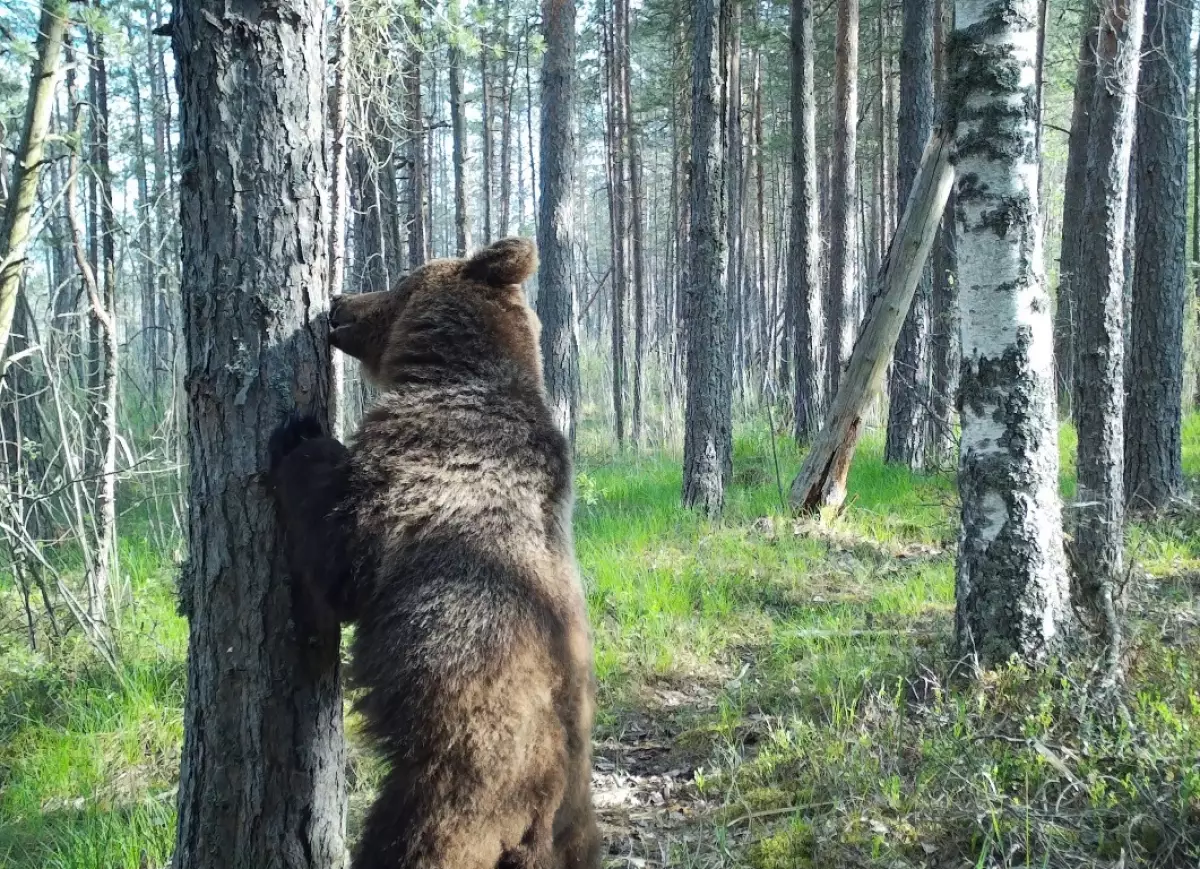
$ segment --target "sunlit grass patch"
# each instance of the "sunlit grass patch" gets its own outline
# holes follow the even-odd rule
[[[952,472],[915,473],[883,463],[882,432],[867,430],[851,472],[846,507],[818,519],[797,519],[782,506],[802,455],[791,440],[754,421],[736,431],[734,478],[723,519],[713,523],[680,508],[680,456],[615,450],[594,426],[583,431],[577,472],[576,544],[593,627],[600,693],[597,744],[618,744],[634,723],[651,731],[662,750],[686,756],[687,785],[699,798],[685,834],[638,858],[683,867],[1081,866],[1105,864],[1194,865],[1200,819],[1200,633],[1195,613],[1200,581],[1200,515],[1185,504],[1132,526],[1127,718],[1099,706],[1087,660],[1036,674],[1015,668],[969,681],[970,662],[955,659],[952,644],[957,495]],[[29,652],[17,595],[0,577],[0,635],[0,865],[17,869],[163,866],[171,854],[185,678],[186,623],[175,611],[174,579],[179,549],[154,501],[143,499],[123,507],[116,634],[123,675],[118,679],[90,655],[78,632]],[[381,771],[350,716],[350,834],[354,835]],[[1185,421],[1185,473],[1200,479],[1200,414]],[[1066,427],[1061,440],[1064,490],[1073,491],[1073,433]],[[57,563],[71,570],[72,554],[65,551]]]

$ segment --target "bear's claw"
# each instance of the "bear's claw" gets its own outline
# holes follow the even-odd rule
[[[271,434],[268,447],[270,473],[274,473],[285,458],[305,441],[325,437],[319,418],[311,414],[295,412]]]

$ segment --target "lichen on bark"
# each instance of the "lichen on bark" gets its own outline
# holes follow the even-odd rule
[[[956,197],[962,349],[960,408],[963,426],[959,477],[962,517],[956,590],[956,627],[960,651],[988,667],[1014,657],[1041,661],[1053,654],[1070,623],[1057,485],[1058,461],[1052,362],[1052,330],[1043,271],[1037,181],[1035,57],[1036,45],[1036,2],[1032,0],[960,0],[956,8],[957,31],[951,43],[950,115],[955,125]]]

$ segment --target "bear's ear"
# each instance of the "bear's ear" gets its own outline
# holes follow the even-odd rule
[[[464,275],[496,287],[521,284],[533,274],[537,267],[537,258],[536,249],[532,241],[524,238],[511,237],[502,239],[475,253],[467,260],[464,269]]]

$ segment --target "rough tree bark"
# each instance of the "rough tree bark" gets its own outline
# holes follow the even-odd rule
[[[1193,108],[1192,125],[1192,170],[1193,174],[1192,195],[1193,202],[1192,215],[1192,268],[1200,267],[1200,97]],[[1200,80],[1200,40],[1198,40],[1193,61],[1193,79]],[[1196,327],[1200,332],[1200,281],[1196,281],[1195,290],[1195,297],[1197,316]],[[1200,377],[1197,377],[1193,399],[1194,406],[1200,406]]]
[[[724,138],[723,143],[727,207],[726,236],[727,259],[726,272],[727,292],[730,304],[730,327],[731,389],[735,383],[740,397],[743,393],[745,382],[745,329],[748,301],[741,292],[742,277],[745,261],[744,243],[745,235],[744,205],[745,201],[743,131],[742,123],[741,42],[741,12],[739,2],[727,2],[722,7],[721,37],[722,45],[720,52],[723,63]]]
[[[754,50],[754,68],[752,86],[753,108],[751,120],[751,140],[753,144],[753,164],[755,204],[755,271],[747,270],[745,282],[747,296],[754,295],[761,299],[760,340],[763,392],[764,401],[778,402],[779,398],[771,381],[775,372],[779,372],[780,379],[778,385],[784,396],[791,392],[790,364],[779,364],[785,353],[790,353],[791,342],[786,327],[780,329],[781,314],[779,281],[772,280],[768,289],[768,226],[766,206],[763,76],[763,51],[757,45]],[[759,19],[755,12],[754,25],[759,26]],[[772,278],[779,272],[772,267]]]
[[[405,55],[404,86],[408,188],[408,259],[410,269],[416,269],[429,258],[429,215],[427,202],[425,145],[426,139],[425,124],[422,107],[422,90],[421,69],[423,53],[422,36],[422,3],[409,4],[406,14],[408,38]]]
[[[801,443],[807,442],[820,428],[823,411],[823,377],[821,331],[823,320],[819,260],[820,248],[815,127],[813,0],[792,0],[790,25],[792,162],[792,201],[788,275],[788,300],[794,319],[795,438]]]
[[[494,105],[500,119],[498,182],[498,211],[496,229],[498,235],[502,237],[510,233],[511,219],[512,108],[517,59],[516,52],[512,45],[511,20],[511,0],[502,0],[499,24],[499,74],[497,78],[499,89]]]
[[[927,265],[920,277],[913,300],[899,337],[888,383],[889,408],[885,446],[885,461],[901,463],[915,469],[923,466],[925,455],[926,411],[928,390],[929,311],[932,271]],[[898,121],[898,202],[907,201],[924,147],[933,128],[934,114],[934,0],[904,0],[900,60],[900,95]]]
[[[1104,0],[1097,38],[1096,81],[1090,113],[1086,194],[1080,219],[1078,286],[1081,290],[1075,297],[1077,323],[1075,401],[1078,436],[1078,503],[1074,505],[1074,562],[1081,601],[1103,625],[1112,663],[1117,660],[1120,636],[1113,600],[1123,569],[1124,527],[1124,358],[1126,210],[1143,19],[1143,0]]]
[[[323,313],[327,308],[324,210],[325,63],[321,25],[326,5],[318,0],[286,0],[271,7],[243,6],[234,11],[221,0],[186,0],[177,6],[172,31],[182,109],[181,216],[190,462],[189,559],[180,583],[180,607],[189,620],[188,676],[174,866],[178,869],[321,869],[345,866],[345,762],[337,632],[300,638],[294,621],[292,589],[275,514],[263,481],[270,432],[295,410],[326,415],[330,361]]]
[[[1200,263],[1200,184],[1192,184],[1191,258],[1193,263]],[[1191,111],[1192,135],[1192,151],[1191,155],[1193,179],[1200,179],[1200,99],[1196,99]],[[1200,80],[1200,41],[1198,39],[1195,52],[1191,59],[1193,82]],[[1200,405],[1200,378],[1198,378],[1194,403]],[[1198,299],[1200,299],[1200,282],[1197,282],[1196,290]],[[1196,312],[1200,318],[1200,308]]]
[[[1086,191],[1087,152],[1090,114],[1096,78],[1096,36],[1099,19],[1098,2],[1088,1],[1084,6],[1064,191],[1063,212],[1067,217],[1082,213]],[[1054,351],[1057,391],[1060,405],[1071,407],[1075,378],[1075,336],[1077,331],[1075,277],[1080,267],[1079,246],[1080,241],[1079,220],[1063,219],[1054,327],[1055,335]]]
[[[1182,73],[1190,61],[1191,4],[1169,0],[1147,0],[1137,115],[1135,253],[1129,347],[1130,354],[1124,444],[1126,501],[1133,507],[1162,507],[1183,489],[1181,428],[1184,363],[1183,345],[1188,286],[1187,237],[1188,207],[1188,79]]]
[[[938,230],[953,181],[948,137],[943,133],[933,137],[927,145],[904,212],[845,373],[826,420],[791,487],[790,501],[794,509],[808,513],[826,506],[839,506],[845,498],[848,474],[862,426],[862,418],[872,398],[877,394]]]
[[[492,202],[494,185],[492,175],[493,145],[492,110],[493,94],[490,73],[488,31],[485,27],[480,40],[480,98],[482,139],[481,144],[481,174],[483,213],[482,244],[489,244],[493,239],[493,217]],[[479,15],[488,16],[489,4],[481,0],[478,4]]]
[[[632,277],[633,301],[632,325],[633,329],[633,347],[630,377],[632,390],[631,439],[635,447],[641,445],[643,424],[643,370],[645,350],[645,323],[646,271],[644,195],[641,157],[633,118],[631,48],[630,42],[631,16],[629,0],[618,0],[626,42],[620,53],[622,67],[623,105],[625,116],[623,125],[626,136],[630,195],[629,219],[631,240],[629,269]]]
[[[44,144],[54,104],[54,92],[68,16],[66,3],[61,0],[45,0],[42,9],[25,117],[20,146],[14,164],[0,237],[0,362],[0,379],[6,366],[6,348],[14,314],[21,276],[24,270],[31,223],[43,161]]]
[[[693,4],[692,121],[688,251],[690,283],[686,308],[687,373],[683,475],[683,503],[716,517],[722,511],[731,451],[731,376],[726,275],[724,167],[721,145],[723,116],[721,111],[722,67],[718,35],[721,0],[698,0]]]
[[[834,130],[832,172],[833,188],[830,192],[830,256],[825,302],[827,359],[826,363],[827,391],[830,396],[836,395],[847,350],[845,338],[855,296],[854,269],[854,225],[856,178],[856,155],[858,108],[857,90],[859,26],[859,0],[839,0],[837,7],[837,26],[834,89]]]
[[[134,171],[137,188],[137,270],[141,291],[139,301],[138,331],[147,374],[151,406],[156,412],[160,412],[159,402],[160,382],[156,361],[158,357],[157,341],[159,330],[156,324],[157,314],[157,302],[155,298],[155,275],[152,266],[154,255],[153,228],[153,205],[150,198],[148,164],[144,139],[144,117],[141,94],[141,86],[135,62],[128,65],[128,84],[133,114],[133,127],[131,131]],[[129,23],[126,33],[129,44],[134,43],[134,28]]]
[[[178,274],[179,260],[173,253],[177,249],[178,229],[175,204],[176,189],[173,182],[174,148],[168,146],[172,115],[170,89],[165,67],[166,40],[146,39],[151,89],[151,106],[154,124],[153,179],[151,194],[156,206],[155,216],[157,245],[155,253],[156,291],[158,310],[156,321],[161,330],[157,344],[159,355],[156,364],[166,375],[169,382],[176,383],[177,371],[176,361],[177,336],[175,331],[176,315],[175,294],[170,291]],[[146,7],[146,24],[148,32],[155,29],[154,22],[162,19],[156,3]]]
[[[886,4],[881,0],[878,9],[876,24],[876,52],[874,77],[877,85],[876,104],[876,121],[878,158],[875,168],[875,239],[880,258],[887,249],[894,227],[894,216],[890,210],[889,191],[892,179],[892,171],[888,161],[889,154],[888,141],[891,128],[896,119],[890,112],[891,87],[888,79],[887,34],[889,15],[886,11]]]
[[[954,199],[952,190],[942,220],[942,225],[932,254],[933,278],[930,307],[930,409],[928,423],[926,468],[946,468],[955,458],[956,441],[952,425],[952,417],[958,380],[958,339],[956,238],[954,220]],[[935,21],[935,67],[936,101],[939,106],[945,102],[947,88],[946,75],[946,7],[953,5],[945,0],[938,0]]]
[[[454,177],[455,231],[456,255],[462,257],[466,255],[470,246],[470,235],[466,177],[467,147],[464,89],[464,58],[460,43],[463,38],[461,27],[461,0],[450,0],[448,13],[451,30],[448,56],[452,138],[452,154]]]
[[[962,426],[959,484],[962,516],[956,579],[956,637],[961,653],[991,667],[1015,655],[1028,660],[1043,659],[1056,648],[1069,622],[1070,606],[1061,530],[1057,420],[1055,412],[1052,324],[1044,278],[1034,142],[1037,122],[1035,98],[1036,0],[957,0],[948,104],[955,123],[956,184],[962,360],[960,399]]]
[[[1035,133],[1035,145],[1040,155],[1043,141],[1043,125],[1045,118],[1045,89],[1046,81],[1045,72],[1046,50],[1049,22],[1049,0],[1038,0],[1037,41],[1035,60],[1035,95],[1038,121]],[[1039,201],[1044,195],[1044,170],[1043,161],[1038,161],[1038,181]]]
[[[537,314],[542,324],[541,339],[545,386],[554,418],[561,431],[574,443],[577,418],[578,380],[578,351],[576,343],[570,230],[572,225],[572,194],[575,148],[573,127],[576,6],[574,0],[542,0],[542,22],[546,50],[542,60],[540,135],[541,171],[537,233],[540,259],[538,282]]]
[[[527,18],[525,23],[526,35],[524,42],[524,58],[526,135],[528,164],[531,214],[532,218],[536,220],[539,204],[537,196],[538,178],[535,153],[533,123],[534,100],[533,95],[531,66],[532,42],[530,35],[534,26],[531,19]]]
[[[611,271],[610,318],[612,380],[612,398],[615,438],[619,449],[625,445],[625,414],[624,403],[626,374],[625,333],[625,302],[628,296],[628,209],[629,199],[623,100],[625,92],[622,82],[623,66],[620,57],[624,40],[620,8],[621,0],[614,0],[611,11],[600,5],[600,16],[609,23],[604,29],[603,42],[606,96],[607,188],[610,226]]]

